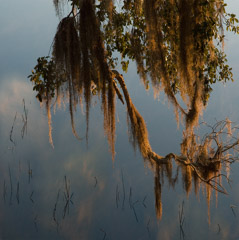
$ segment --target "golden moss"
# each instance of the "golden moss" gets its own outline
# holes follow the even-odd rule
[[[152,0],[145,1],[140,0],[126,1],[122,4],[128,12],[134,9],[131,13],[141,17],[144,24],[140,30],[138,25],[132,26],[130,41],[132,47],[129,51],[134,54],[138,71],[146,87],[148,87],[147,72],[150,76],[155,93],[162,89],[171,103],[174,107],[177,121],[179,124],[179,113],[185,119],[186,127],[184,141],[182,145],[182,153],[193,152],[195,142],[192,136],[200,115],[203,110],[206,92],[204,70],[208,60],[205,56],[205,50],[210,52],[210,61],[215,61],[214,35],[207,36],[200,33],[200,27],[204,24],[205,18],[212,17],[222,19],[223,13],[223,5],[219,2],[209,2],[205,8],[201,1],[181,0],[177,1],[173,0],[167,1],[160,0],[156,1]],[[104,117],[104,127],[112,153],[114,154],[115,128],[115,88],[111,72],[108,62],[102,30],[96,11],[95,0],[81,0],[77,5],[78,13],[72,12],[60,22],[55,37],[53,53],[58,69],[63,67],[66,71],[70,98],[69,105],[73,131],[75,135],[73,107],[79,103],[83,92],[86,108],[87,134],[89,126],[89,111],[91,103],[91,87],[93,81],[95,85],[102,102],[102,109]],[[152,153],[150,145],[147,141],[148,137],[145,124],[135,107],[130,102],[127,106],[131,123],[132,135],[137,144],[144,158],[148,157],[149,152]],[[100,3],[108,17],[108,23],[117,25],[113,16],[116,12],[113,0],[104,0]],[[186,110],[180,105],[175,93],[177,88],[186,106]],[[54,0],[55,6],[59,8],[60,0]],[[145,45],[142,50],[142,39],[145,38]],[[144,31],[144,37],[136,37],[141,35],[140,31]],[[112,30],[111,37],[118,34]],[[222,24],[219,28],[223,31]],[[132,15],[133,20],[137,17]]]
[[[60,21],[54,40],[53,55],[57,73],[49,76],[49,82],[55,82],[50,78],[65,78],[58,81],[63,85],[52,86],[56,89],[58,107],[61,103],[61,98],[68,97],[72,130],[75,136],[80,139],[75,129],[74,114],[78,105],[85,103],[87,128],[86,139],[88,135],[89,121],[89,113],[91,104],[92,92],[96,90],[101,102],[104,119],[104,131],[107,136],[113,159],[115,152],[115,94],[122,102],[126,101],[129,127],[134,146],[138,148],[146,162],[148,162],[155,175],[155,205],[157,217],[162,218],[162,209],[161,192],[165,174],[171,187],[177,182],[180,167],[182,174],[182,180],[185,191],[189,194],[194,183],[195,193],[199,191],[201,183],[206,184],[208,205],[210,208],[211,189],[226,193],[220,182],[212,181],[220,173],[223,160],[230,163],[230,157],[223,153],[239,144],[238,140],[232,144],[225,145],[221,142],[220,135],[225,133],[223,129],[227,128],[228,138],[232,137],[231,123],[229,120],[212,127],[212,133],[206,136],[203,142],[197,141],[194,131],[203,108],[203,100],[205,93],[205,80],[202,72],[207,60],[204,55],[200,54],[205,46],[209,49],[211,62],[216,59],[213,38],[207,39],[207,44],[203,45],[204,39],[198,39],[194,29],[203,22],[205,16],[210,16],[210,10],[214,14],[222,14],[222,4],[210,2],[207,11],[202,11],[201,1],[180,0],[158,1],[150,0],[146,1],[140,0],[126,1],[129,7],[134,6],[138,14],[144,13],[146,46],[141,50],[142,40],[134,37],[139,29],[132,27],[130,40],[132,47],[131,51],[134,55],[139,73],[146,87],[147,73],[150,75],[154,89],[164,91],[171,104],[174,106],[176,119],[179,119],[179,114],[184,117],[186,126],[181,147],[181,156],[171,153],[163,157],[154,152],[150,145],[146,123],[134,105],[127,90],[123,77],[115,70],[111,70],[109,62],[101,26],[95,10],[95,0],[82,0],[78,2],[79,13],[73,12]],[[47,83],[46,91],[42,97],[47,109],[49,132],[49,140],[53,147],[50,104],[52,97],[49,90],[49,84]],[[109,17],[109,23],[113,22],[114,4],[112,0],[102,0]],[[186,109],[182,108],[176,96],[175,85],[184,102]],[[178,165],[176,176],[172,177],[172,158]],[[55,7],[59,10],[60,0],[54,0]],[[121,94],[117,86],[116,81],[120,84],[123,94]],[[212,141],[216,142],[216,147],[212,148]],[[165,26],[171,27],[165,30]]]
[[[83,0],[80,5],[81,13],[78,17],[71,17],[69,16],[61,20],[56,33],[54,41],[53,52],[54,59],[56,63],[57,69],[65,69],[66,75],[67,89],[69,97],[69,108],[71,119],[72,130],[75,136],[79,138],[76,132],[74,122],[74,110],[81,100],[81,96],[83,92],[86,108],[86,116],[87,128],[86,139],[88,135],[89,123],[89,112],[91,103],[92,83],[93,83],[98,92],[98,95],[101,96],[102,102],[102,108],[104,116],[104,128],[107,135],[113,158],[114,156],[115,128],[115,89],[112,76],[107,61],[99,23],[95,14],[94,5],[93,1],[89,1]],[[113,1],[105,1],[109,11],[112,11]]]

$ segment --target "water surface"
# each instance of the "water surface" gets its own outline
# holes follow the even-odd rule
[[[239,201],[238,186],[238,163],[232,165],[230,174],[231,184],[223,183],[230,195],[224,195],[213,191],[209,200],[207,187],[203,185],[196,196],[193,189],[187,193],[184,188],[180,173],[179,179],[173,188],[168,182],[166,176],[161,176],[160,187],[157,188],[158,179],[142,158],[138,150],[134,151],[128,140],[128,131],[125,107],[118,103],[117,107],[116,156],[113,162],[103,128],[103,119],[98,98],[94,98],[95,104],[91,107],[89,140],[78,141],[72,134],[69,111],[67,103],[52,116],[54,150],[49,142],[47,118],[45,109],[40,107],[27,77],[34,66],[38,57],[48,55],[58,22],[52,2],[48,1],[34,2],[26,0],[20,2],[16,1],[3,2],[1,8],[0,25],[0,114],[0,167],[1,171],[0,182],[0,204],[1,208],[0,223],[0,239],[178,239],[183,238],[179,217],[183,209],[183,231],[186,239],[235,239],[239,238],[238,221],[238,205]],[[158,101],[154,99],[152,90],[146,92],[137,75],[135,65],[131,64],[128,73],[124,75],[131,97],[147,124],[150,139],[153,149],[163,155],[173,152],[179,153],[183,127],[178,128],[173,109],[161,94]],[[202,119],[212,124],[216,121],[228,117],[234,122],[239,122],[238,101],[238,39],[232,34],[228,34],[225,49],[228,55],[229,63],[233,68],[235,83],[216,84]],[[78,134],[84,137],[86,129],[85,117],[79,108],[75,117]],[[155,207],[157,193],[161,198],[161,210]],[[229,2],[229,7],[235,11],[238,4]],[[27,115],[27,127],[23,125]],[[176,174],[175,164],[172,175]],[[156,192],[156,188],[162,193]]]

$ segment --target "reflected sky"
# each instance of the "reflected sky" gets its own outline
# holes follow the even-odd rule
[[[85,140],[79,142],[72,134],[67,106],[52,115],[54,150],[48,142],[48,129],[46,111],[40,108],[27,76],[35,64],[38,56],[47,55],[54,36],[58,21],[51,1],[33,2],[29,0],[22,1],[10,1],[2,3],[0,18],[0,38],[1,43],[0,50],[0,166],[1,173],[0,182],[0,204],[1,208],[0,221],[0,238],[5,239],[156,239],[179,239],[180,232],[178,216],[183,200],[185,217],[184,230],[187,239],[235,239],[239,236],[238,223],[230,206],[235,205],[234,212],[238,215],[239,194],[238,190],[238,167],[235,163],[231,171],[232,189],[226,184],[229,196],[220,195],[216,201],[215,193],[211,199],[210,226],[208,222],[208,213],[205,189],[197,196],[192,192],[187,196],[180,179],[174,188],[164,179],[162,186],[162,218],[158,221],[155,210],[154,174],[145,164],[138,151],[134,151],[128,140],[125,108],[121,104],[117,105],[116,155],[113,163],[102,126],[103,120],[99,104],[91,108],[89,140],[87,145]],[[177,125],[172,107],[169,107],[162,94],[158,100],[154,100],[152,88],[147,93],[142,85],[138,84],[136,91],[134,83],[140,80],[135,76],[136,67],[132,64],[125,78],[132,99],[146,122],[152,147],[163,155],[172,152],[179,152],[182,134],[181,129],[177,129]],[[230,35],[226,44],[230,64],[234,69],[235,83],[229,83],[225,86],[218,84],[213,92],[203,118],[210,123],[217,119],[223,119],[228,116],[234,121],[239,121],[239,114],[237,110],[238,94],[238,55],[237,40]],[[76,126],[79,135],[84,135],[86,128],[85,117],[78,108]],[[24,112],[23,98],[28,112],[27,134],[22,139],[21,132],[23,125],[22,116]],[[65,213],[67,188],[72,199]],[[239,9],[237,2],[230,1],[233,10]],[[10,141],[10,134],[13,125],[12,138],[16,144]],[[13,117],[17,114],[15,123]]]

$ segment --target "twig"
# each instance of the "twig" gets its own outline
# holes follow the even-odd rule
[[[104,233],[103,240],[105,240],[106,236],[107,236],[106,232],[102,229],[99,230]]]
[[[118,185],[117,183],[116,190],[116,206],[118,209],[119,196],[119,192]]]
[[[22,126],[21,132],[21,136],[23,140],[25,133],[27,134],[27,128],[28,114],[28,110],[26,110],[25,104],[25,100],[23,97],[23,102],[24,110],[23,108],[24,114],[22,114],[23,128]]]
[[[34,224],[36,231],[37,232],[38,232],[37,219],[38,216],[36,215],[34,219]]]
[[[96,188],[98,182],[96,177],[94,177],[95,181],[94,189],[95,188]]]
[[[18,204],[20,203],[19,194],[19,181],[17,184],[17,190],[16,197]]]
[[[134,205],[135,207],[135,203],[136,205],[139,201],[138,200],[136,201],[132,204],[131,205],[131,210],[132,208],[135,216],[136,221],[139,222],[138,219],[135,208]]]
[[[56,214],[57,206],[59,198],[60,189],[59,188],[56,201],[54,206],[53,213],[53,220],[56,221]]]
[[[30,161],[28,161],[28,183],[30,183],[32,176],[32,170],[30,165]]]
[[[16,144],[12,137],[13,133],[13,128],[14,130],[15,123],[17,116],[17,112],[16,112],[12,126],[10,132],[10,137],[9,135],[10,141],[14,144],[12,145],[16,146]]]
[[[54,203],[53,215],[53,219],[56,224],[57,229],[57,233],[58,231],[59,223],[56,217],[57,206],[59,198],[60,190],[59,188],[57,195],[57,198],[55,204]]]
[[[147,199],[147,195],[146,195],[143,200],[142,203],[145,208],[147,208],[146,204],[145,203],[146,197]]]
[[[29,199],[30,199],[33,204],[34,202],[34,201],[32,197],[34,193],[34,191],[32,191],[29,197]]]
[[[224,147],[221,151],[222,153],[225,152],[239,144],[239,140],[236,141],[232,144]]]
[[[125,195],[125,188],[124,183],[123,170],[121,170],[121,176],[122,182],[123,194],[123,198],[122,207],[122,211],[124,209]]]
[[[69,209],[70,203],[73,204],[72,198],[74,194],[73,192],[70,196],[70,187],[67,180],[66,176],[64,177],[65,181],[65,190],[64,194],[66,202],[64,207],[63,214],[63,220],[65,217],[67,211],[68,213],[69,215]]]
[[[3,192],[4,204],[6,201],[6,197],[7,191],[5,179],[4,180],[3,188]]]
[[[10,206],[12,203],[12,189],[13,191],[12,186],[12,180],[10,167],[9,165],[9,173],[10,187]]]
[[[136,221],[139,222],[138,219],[134,206],[133,204],[132,207],[135,217]]]
[[[230,205],[230,207],[234,216],[235,218],[236,216],[236,212],[235,214],[234,208],[236,208],[238,207],[234,205]]]
[[[183,240],[185,236],[185,235],[183,227],[184,221],[185,220],[184,213],[184,201],[182,202],[181,211],[179,208],[179,217],[180,231],[180,240],[182,236]]]
[[[149,219],[147,225],[147,231],[150,239],[150,229],[149,231],[150,218]]]
[[[129,203],[131,209],[132,207],[132,188],[130,187],[129,199]]]
[[[136,204],[140,201],[136,200],[133,204],[132,201],[132,188],[130,187],[129,199],[129,203],[130,207],[133,211],[137,222],[138,222],[138,219],[135,208],[134,209],[135,204]]]

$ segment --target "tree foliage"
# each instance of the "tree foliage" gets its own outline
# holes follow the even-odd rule
[[[211,135],[198,145],[194,133],[194,128],[198,123],[198,118],[207,102],[214,82],[233,80],[232,70],[227,64],[226,56],[223,50],[224,40],[224,28],[239,34],[239,28],[235,25],[238,21],[235,15],[226,13],[225,9],[226,5],[223,0],[128,0],[120,1],[118,5],[111,0],[70,0],[72,11],[60,21],[54,39],[51,58],[45,57],[39,58],[37,64],[29,77],[33,83],[39,100],[45,102],[48,113],[49,125],[51,124],[50,105],[53,98],[60,100],[61,94],[69,96],[69,107],[73,132],[78,138],[74,125],[74,113],[76,106],[84,100],[86,107],[87,132],[88,130],[89,112],[92,96],[97,95],[101,100],[101,104],[104,117],[104,128],[114,159],[115,125],[115,96],[119,97],[122,103],[126,102],[127,111],[130,121],[130,128],[134,145],[138,147],[143,157],[153,166],[157,180],[159,176],[159,163],[168,165],[172,159],[184,166],[185,188],[190,190],[188,177],[192,171],[195,176],[221,192],[225,192],[218,183],[212,184],[212,175],[205,173],[209,169],[216,172],[220,169],[219,164],[225,160],[223,153],[237,145],[238,141],[225,145],[218,140],[218,136],[223,133],[220,129],[217,136]],[[150,80],[155,92],[163,90],[168,99],[175,108],[176,118],[180,113],[185,121],[186,127],[180,155],[168,154],[165,158],[152,151],[148,138],[148,134],[145,122],[130,99],[123,77],[115,68],[120,63],[123,71],[127,71],[129,61],[135,61],[137,65],[137,70],[147,89]],[[59,15],[64,0],[53,0]],[[183,107],[179,103],[179,97],[184,101]],[[120,53],[120,60],[116,56],[116,52]],[[211,145],[212,141],[217,144],[213,147]],[[227,126],[222,122],[223,129]],[[51,125],[49,135],[51,140]],[[157,192],[158,199],[160,194]]]
[[[121,63],[123,71],[127,71],[129,60],[136,61],[138,72],[147,88],[150,79],[155,92],[163,90],[175,109],[175,113],[178,120],[178,113],[185,119],[187,135],[193,134],[193,127],[197,124],[199,116],[207,102],[212,88],[212,84],[218,81],[224,81],[233,80],[231,69],[227,64],[226,56],[223,51],[224,40],[225,36],[223,27],[236,33],[239,33],[239,28],[235,25],[238,21],[235,15],[226,13],[225,9],[226,5],[223,1],[193,0],[152,0],[148,1],[138,0],[131,1],[125,0],[116,4],[111,0],[91,1],[81,0],[69,0],[73,10],[60,21],[54,40],[52,55],[52,59],[46,63],[47,58],[39,58],[35,71],[30,77],[35,85],[34,90],[38,91],[37,97],[41,100],[44,94],[48,99],[54,97],[55,91],[59,93],[60,85],[67,84],[70,97],[70,110],[73,124],[73,108],[81,99],[83,93],[86,106],[86,118],[88,124],[91,95],[98,93],[101,98],[105,121],[104,125],[113,153],[115,124],[114,115],[115,108],[114,99],[116,85],[111,70],[115,68],[117,64]],[[65,0],[54,0],[56,11],[59,16]],[[183,100],[187,108],[185,110],[178,102],[179,95]],[[121,60],[116,57],[115,52],[120,52]],[[42,80],[38,79],[42,75]]]

